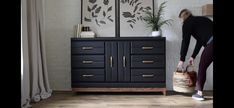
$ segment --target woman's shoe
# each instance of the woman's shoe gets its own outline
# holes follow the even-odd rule
[[[203,96],[199,95],[197,93],[193,95],[192,94],[192,98],[196,100],[202,101],[205,100]]]

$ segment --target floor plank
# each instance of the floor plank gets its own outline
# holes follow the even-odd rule
[[[172,92],[170,92],[165,96],[161,94],[155,93],[82,93],[62,92],[54,92],[52,96],[49,98],[45,100],[43,100],[37,103],[32,103],[33,108],[213,108],[213,93],[211,92],[204,92],[206,100],[204,101],[198,101],[194,100],[191,98],[191,94],[184,94]]]

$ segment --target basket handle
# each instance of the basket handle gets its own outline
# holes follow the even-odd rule
[[[183,69],[179,71],[179,68],[177,66],[176,71],[176,72],[180,72],[184,73],[183,68],[181,68]]]
[[[184,71],[188,72],[188,68],[191,67],[192,67],[192,71],[194,71],[194,65],[190,64],[186,66],[186,70]]]

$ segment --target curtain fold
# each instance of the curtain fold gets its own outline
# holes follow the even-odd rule
[[[43,99],[46,99],[51,96],[52,91],[49,84],[47,68],[46,59],[45,47],[44,38],[44,25],[43,0],[21,0],[22,6],[22,14],[21,12],[22,18],[22,36],[23,64],[23,75],[21,82],[22,82],[21,89],[21,106],[25,108],[30,107],[30,102],[38,102]]]

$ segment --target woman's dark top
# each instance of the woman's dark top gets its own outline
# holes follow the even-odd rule
[[[190,43],[190,39],[192,35],[196,40],[197,40],[195,48],[193,53],[191,57],[195,58],[199,52],[202,46],[206,46],[206,45],[208,41],[213,35],[213,23],[209,18],[200,16],[193,16],[191,15],[185,20],[183,24],[182,31],[183,35],[181,48],[180,55],[181,55],[180,59],[181,61],[185,61],[185,59],[188,49]]]

